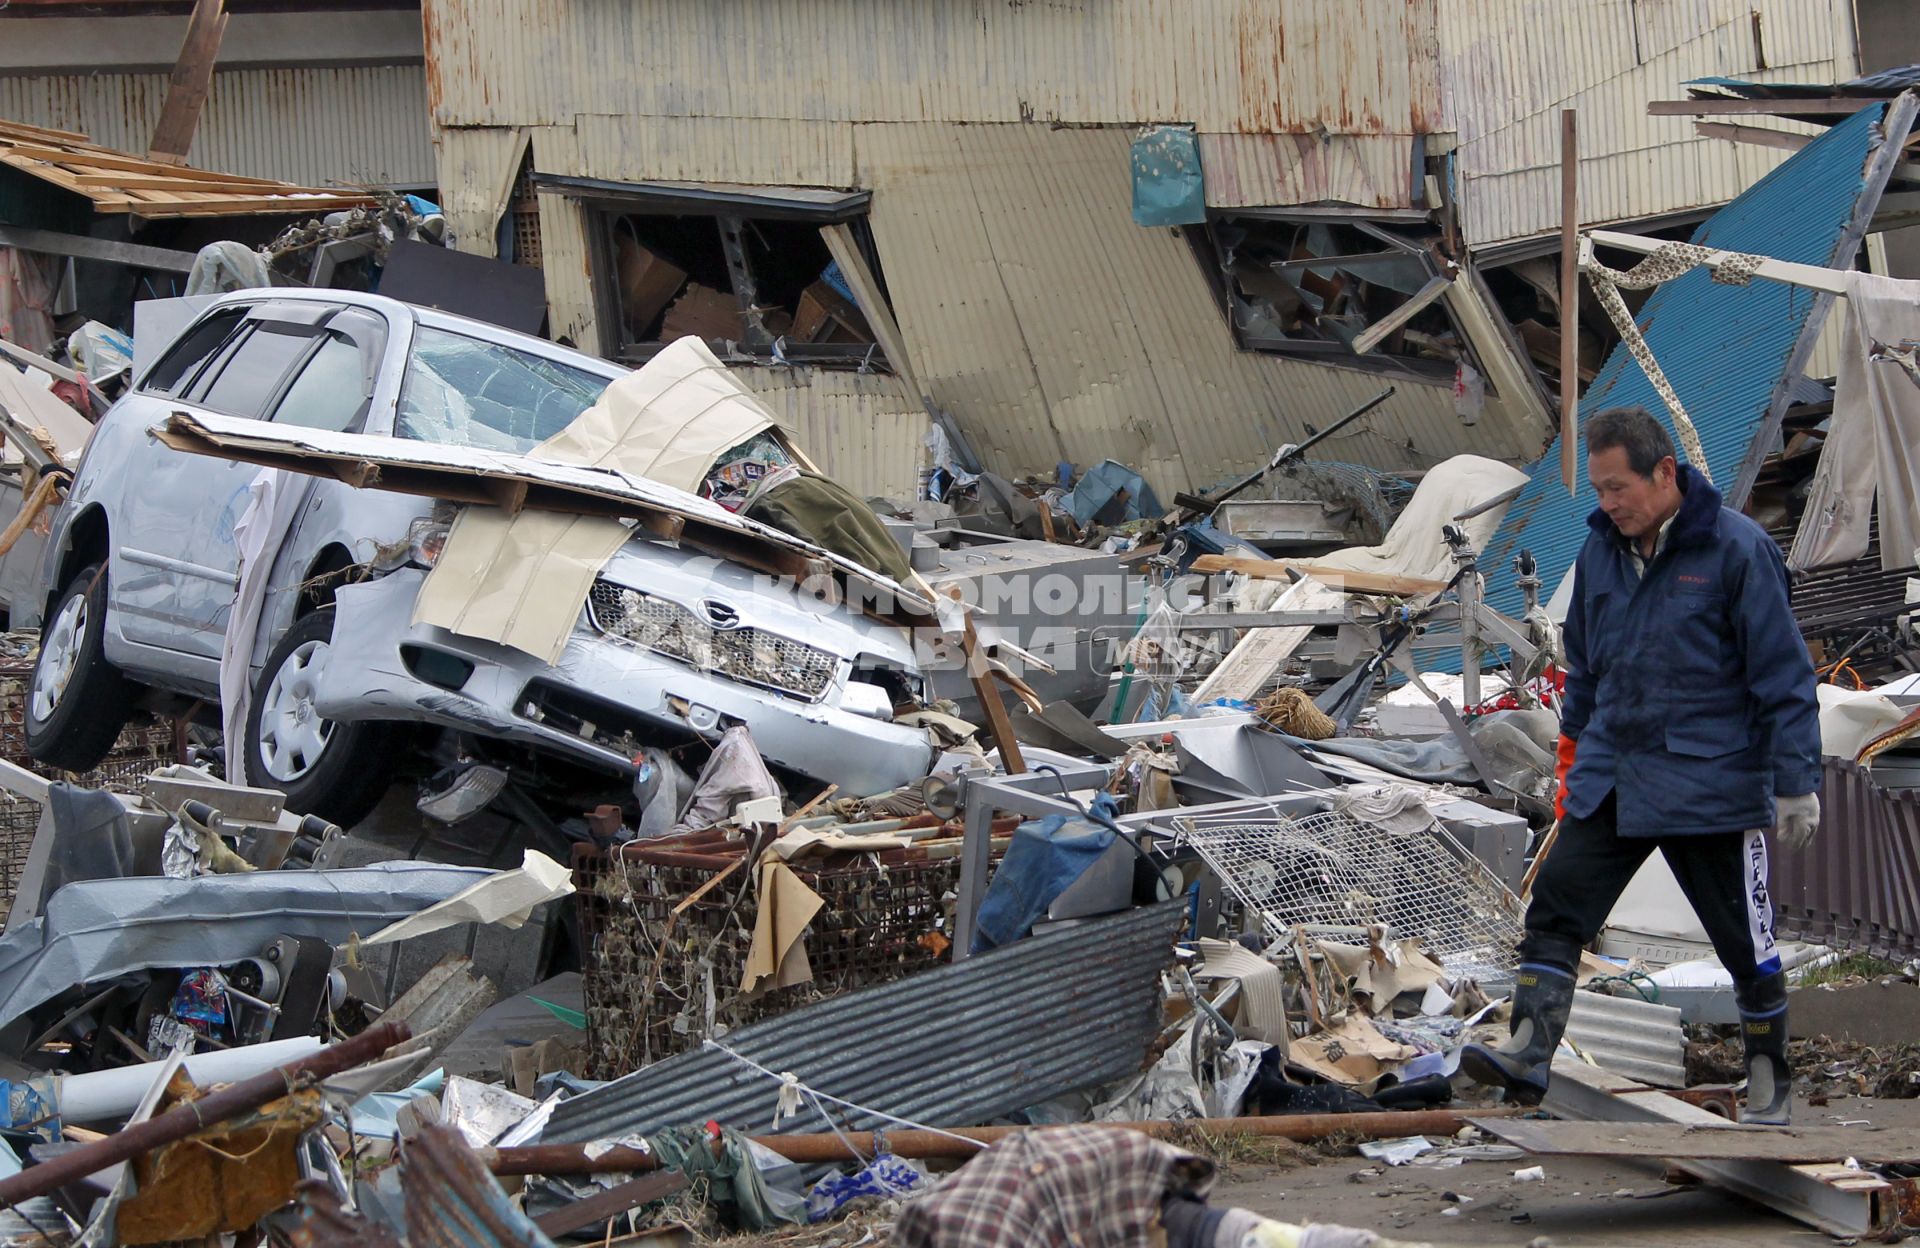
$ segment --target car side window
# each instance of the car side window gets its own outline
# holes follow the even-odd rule
[[[247,311],[244,306],[215,312],[193,327],[160,361],[147,375],[142,388],[151,393],[176,394],[190,382],[201,364],[210,358],[230,338]]]
[[[330,331],[289,387],[272,415],[274,423],[343,433],[358,424],[368,407],[367,376],[361,348],[343,334]]]
[[[283,326],[269,322],[257,322],[194,384],[191,400],[223,414],[256,419],[263,418],[268,402],[278,393],[287,374],[312,346],[315,331],[306,326]]]

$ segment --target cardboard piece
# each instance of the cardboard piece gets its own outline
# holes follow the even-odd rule
[[[855,305],[824,281],[817,281],[803,291],[793,318],[791,337],[801,343],[866,343],[875,340],[865,317]]]
[[[1336,1025],[1292,1041],[1287,1058],[1288,1064],[1342,1085],[1356,1087],[1371,1084],[1385,1074],[1391,1066],[1419,1056],[1417,1049],[1390,1040],[1380,1033],[1370,1020],[1358,1014],[1349,1014]]]
[[[1407,992],[1423,993],[1446,977],[1445,969],[1422,951],[1419,938],[1407,938],[1386,946],[1376,935],[1368,948],[1327,942],[1315,942],[1320,954],[1348,980],[1353,996],[1367,996],[1375,1013],[1383,1012],[1400,994]]]
[[[668,342],[686,336],[709,340],[738,341],[744,337],[744,323],[738,299],[732,294],[696,283],[689,283],[682,294],[669,307],[662,325],[661,338]]]
[[[771,858],[761,864],[755,930],[742,980],[742,995],[750,998],[769,988],[783,988],[810,981],[812,974],[803,939],[806,929],[825,901],[783,861]]]
[[[616,265],[622,315],[629,335],[639,341],[678,293],[687,280],[687,273],[646,248],[628,234],[618,234],[615,241]]]

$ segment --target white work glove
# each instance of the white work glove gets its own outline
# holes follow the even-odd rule
[[[1775,839],[1780,848],[1792,854],[1807,849],[1815,835],[1820,821],[1820,805],[1817,793],[1809,793],[1804,795],[1776,797]]]

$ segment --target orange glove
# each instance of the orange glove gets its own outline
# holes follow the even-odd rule
[[[1577,740],[1562,734],[1558,739],[1556,761],[1556,791],[1554,803],[1554,811],[1557,819],[1565,819],[1565,810],[1564,806],[1567,794],[1567,778],[1575,762],[1577,746]]]

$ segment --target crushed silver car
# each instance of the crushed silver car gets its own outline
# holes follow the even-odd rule
[[[908,634],[842,604],[780,591],[746,569],[636,533],[603,569],[556,662],[412,621],[415,597],[447,531],[432,499],[301,475],[282,514],[293,517],[270,570],[254,649],[251,705],[240,742],[247,776],[287,792],[289,807],[351,825],[373,808],[404,761],[423,756],[400,740],[410,723],[448,730],[483,750],[512,750],[604,780],[629,776],[639,747],[715,738],[745,722],[768,762],[802,780],[868,794],[920,779],[933,755],[924,731],[892,722],[895,706],[925,695]],[[171,450],[151,434],[177,413],[523,455],[577,420],[626,369],[546,342],[369,294],[251,290],[226,295],[204,310],[98,425],[48,544],[44,643],[31,690],[26,736],[37,759],[79,771],[98,763],[137,704],[169,697],[218,704],[222,650],[241,575],[235,532],[257,470],[238,461]]]

